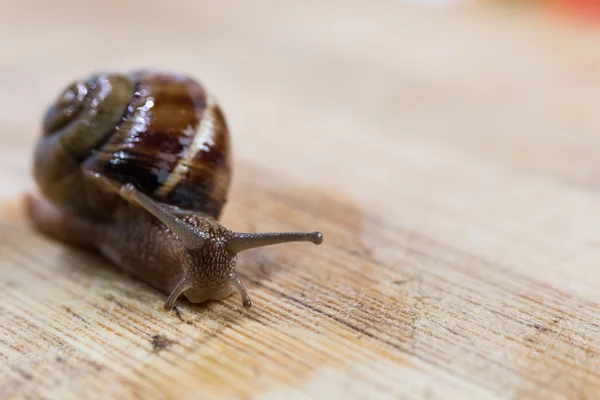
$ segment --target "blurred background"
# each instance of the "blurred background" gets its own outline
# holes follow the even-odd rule
[[[267,166],[278,165],[281,172],[304,180],[330,167],[328,153],[340,151],[343,169],[355,164],[371,140],[387,141],[390,136],[420,135],[436,141],[455,140],[474,150],[514,157],[529,151],[526,163],[544,167],[565,145],[571,153],[597,142],[598,104],[600,54],[597,0],[501,0],[273,1],[188,1],[152,2],[147,0],[82,2],[71,0],[42,1],[38,0],[0,1],[0,88],[0,136],[3,146],[0,168],[3,197],[20,192],[28,176],[29,156],[45,108],[68,82],[96,71],[153,67],[189,73],[199,79],[220,99],[232,128],[236,157]],[[583,133],[576,145],[564,132],[573,128],[572,119]],[[288,136],[294,136],[294,151],[283,151]],[[348,174],[340,172],[338,178],[349,182]],[[544,155],[536,156],[538,147],[546,148]],[[358,148],[347,141],[363,141]]]

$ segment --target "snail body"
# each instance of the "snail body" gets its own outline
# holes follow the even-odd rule
[[[231,179],[231,154],[229,133],[224,115],[214,98],[200,83],[186,76],[169,73],[142,70],[124,74],[97,74],[71,84],[47,110],[43,123],[43,133],[37,144],[34,157],[34,178],[43,196],[28,196],[27,206],[32,221],[39,230],[59,240],[87,247],[97,251],[125,271],[169,295],[164,305],[165,310],[171,310],[181,294],[194,303],[222,299],[238,290],[246,308],[252,304],[235,271],[237,253],[247,249],[292,241],[309,241],[319,245],[323,239],[321,233],[235,233],[222,226],[218,221],[226,201]]]

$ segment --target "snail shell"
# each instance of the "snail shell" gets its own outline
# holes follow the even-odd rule
[[[199,83],[187,77],[141,70],[128,75],[117,74],[97,75],[71,84],[47,111],[43,125],[43,136],[38,144],[34,166],[34,174],[41,189],[49,199],[77,214],[98,215],[99,211],[107,211],[107,199],[89,199],[89,192],[84,186],[83,170],[91,170],[117,182],[134,184],[141,192],[162,203],[219,217],[229,188],[231,171],[229,135],[225,119],[218,105]]]
[[[250,299],[235,272],[236,254],[246,249],[293,241],[308,241],[318,244],[322,241],[321,233],[234,233],[217,222],[226,201],[231,179],[230,139],[226,120],[214,97],[198,82],[188,76],[140,69],[127,74],[97,74],[70,84],[48,109],[43,120],[43,133],[38,142],[34,158],[34,177],[43,197],[29,196],[27,204],[30,217],[39,230],[60,240],[88,247],[98,251],[126,272],[169,294],[164,309],[171,309],[181,293],[194,303],[225,298],[237,289],[241,295],[245,306],[250,307]]]

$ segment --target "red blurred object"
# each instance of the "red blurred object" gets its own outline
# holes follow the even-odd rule
[[[590,22],[600,23],[600,0],[552,0],[548,2],[554,10],[565,16],[579,19]]]

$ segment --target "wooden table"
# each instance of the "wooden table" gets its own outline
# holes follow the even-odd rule
[[[89,5],[75,0],[0,2],[0,170],[2,218],[0,224],[0,399],[222,399],[358,399],[419,398],[430,399],[599,398],[600,386],[600,33],[525,10],[513,11],[487,2],[439,10],[397,1],[175,1],[160,3],[109,0]],[[222,221],[232,229],[244,231],[322,230],[324,245],[291,244],[244,252],[237,267],[255,305],[244,311],[237,296],[199,307],[180,300],[177,314],[161,310],[165,296],[125,276],[99,258],[53,241],[33,231],[22,218],[20,196],[33,188],[30,171],[33,145],[40,129],[40,115],[67,82],[97,70],[127,70],[149,65],[194,74],[216,94],[231,124],[235,158],[233,188]]]

